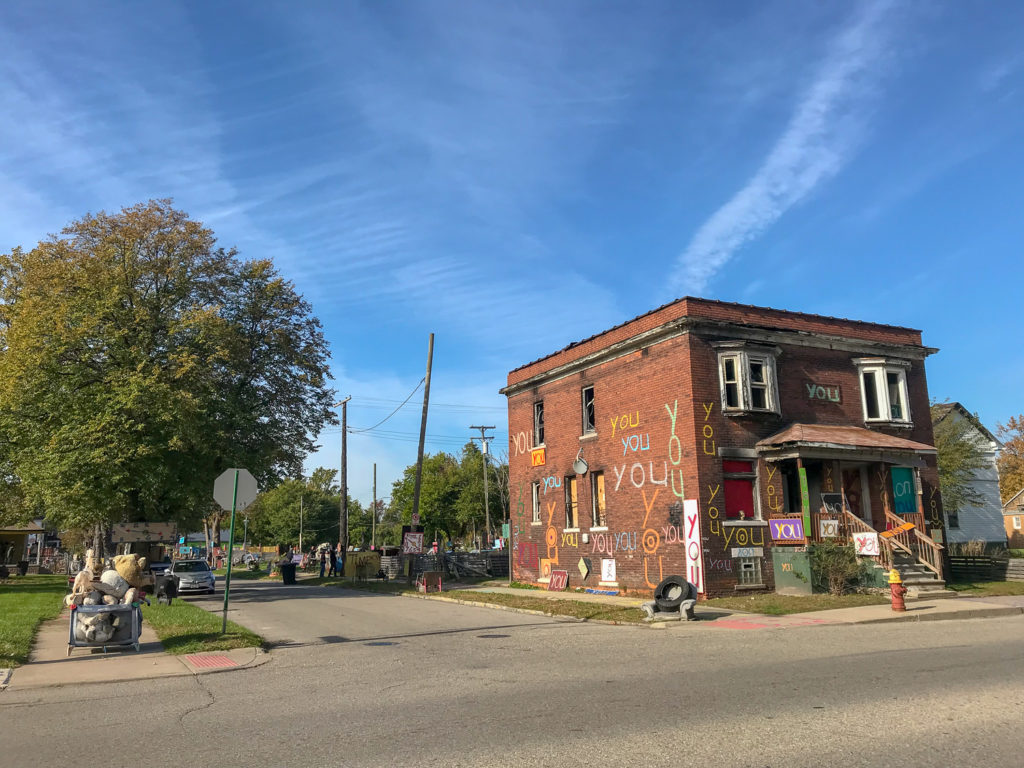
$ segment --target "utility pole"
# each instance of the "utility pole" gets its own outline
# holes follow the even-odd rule
[[[494,430],[495,426],[479,426],[471,425],[469,429],[480,430],[481,450],[483,463],[483,467],[485,511],[485,547],[489,549],[491,545],[491,529],[489,511],[488,478],[487,467],[488,441],[491,438],[485,435],[486,430]]]
[[[304,494],[300,492],[300,520],[299,543],[299,552],[302,553],[304,552],[303,547],[303,514]]]
[[[341,490],[339,524],[339,542],[341,550],[340,555],[343,559],[347,552],[348,542],[347,466],[347,402],[352,399],[350,395],[334,405],[342,407],[341,426],[341,455],[340,480]]]
[[[377,476],[376,467],[376,462],[373,465],[373,500],[371,510],[372,514],[371,533],[371,550],[375,550],[375,536],[376,514],[376,505],[377,501],[376,492],[376,480]]]
[[[414,489],[413,510],[413,519],[417,519],[419,515],[419,507],[426,425],[427,421],[434,338],[434,334],[430,332],[428,347],[428,357],[426,370],[424,395],[422,411]]]

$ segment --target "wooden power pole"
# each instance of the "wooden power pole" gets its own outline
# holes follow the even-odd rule
[[[434,334],[430,332],[428,346],[428,356],[426,369],[425,386],[418,447],[417,461],[414,488],[413,511],[413,519],[418,519],[422,474],[425,434],[428,411],[432,360],[434,341]]]

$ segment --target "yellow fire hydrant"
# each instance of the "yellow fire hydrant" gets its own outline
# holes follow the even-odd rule
[[[893,611],[898,612],[905,612],[906,608],[905,604],[904,597],[908,590],[903,584],[899,572],[894,568],[890,570],[888,579],[891,591],[891,606]]]

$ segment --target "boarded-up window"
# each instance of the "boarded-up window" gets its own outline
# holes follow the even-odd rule
[[[607,525],[605,513],[605,486],[603,472],[592,472],[591,477],[592,507],[592,527],[604,527]]]
[[[564,480],[566,515],[566,528],[574,529],[578,528],[578,501],[577,480],[576,476],[566,476]]]
[[[735,460],[723,459],[725,517],[732,520],[759,519],[758,509],[755,502],[755,495],[754,490],[756,478],[752,461]]]

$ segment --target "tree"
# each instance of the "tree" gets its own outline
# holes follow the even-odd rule
[[[948,404],[932,404],[931,412],[937,457],[940,488],[943,505],[949,510],[963,511],[968,506],[981,506],[985,497],[973,486],[976,471],[986,467],[985,447],[978,442],[976,430],[981,426],[976,416],[969,415],[963,416]]]
[[[333,423],[326,343],[309,305],[264,261],[240,262],[235,251],[217,247],[213,232],[162,200],[139,204],[113,214],[87,215],[27,252],[19,248],[0,257],[0,460],[10,467],[29,503],[45,505],[50,521],[60,527],[84,527],[124,520],[197,520],[212,510],[212,480],[228,466],[246,466],[266,488],[283,476],[297,473],[324,423]]]
[[[1016,417],[1011,417],[1006,424],[997,424],[999,438],[1002,443],[1002,447],[998,461],[1000,494],[1004,503],[1017,493],[1024,488],[1024,413]]]
[[[272,488],[260,493],[248,510],[250,538],[258,542],[280,544],[298,544],[300,528],[300,509],[303,545],[307,550],[310,545],[337,541],[338,517],[337,513],[339,501],[338,490],[332,481],[337,471],[320,468],[308,479],[285,479]]]

